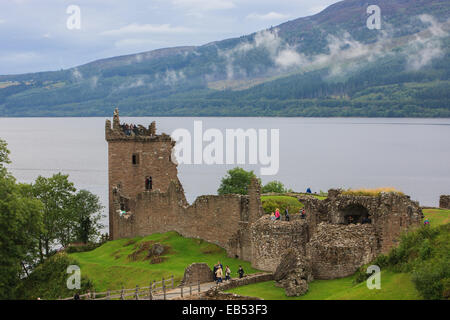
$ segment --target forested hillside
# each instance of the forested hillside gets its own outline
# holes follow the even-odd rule
[[[443,0],[375,0],[370,3],[379,5],[382,11],[382,30],[369,30],[366,25],[368,4],[362,0],[347,0],[334,4],[315,16],[296,19],[247,36],[215,42],[200,46],[170,48],[101,60],[66,70],[17,75],[0,75],[0,116],[109,116],[114,107],[119,107],[122,115],[185,116],[353,116],[376,117],[450,117],[450,35],[450,2]]]

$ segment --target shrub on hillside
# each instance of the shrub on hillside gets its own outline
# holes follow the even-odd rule
[[[66,253],[70,253],[83,252],[91,251],[95,249],[101,245],[103,243],[87,243],[89,244],[80,245],[74,246],[76,245],[69,245],[65,250]]]
[[[450,261],[437,258],[435,259],[431,259],[420,265],[418,265],[412,273],[412,280],[418,290],[425,299],[431,299],[436,300],[445,298],[446,294],[448,299],[448,293],[450,290]]]
[[[356,272],[354,280],[357,282],[365,281],[370,275],[366,274],[366,270],[368,265],[378,265],[381,269],[388,268],[396,272],[410,272],[412,275],[412,280],[415,286],[424,299],[448,299],[450,295],[450,224],[446,224],[438,227],[423,226],[414,231],[403,235],[398,247],[394,248],[386,255],[380,255],[371,263],[362,267]]]
[[[292,190],[290,189],[285,188],[284,184],[282,182],[278,181],[271,181],[269,182],[263,186],[261,190],[262,193],[283,193],[292,192]]]
[[[27,299],[36,300],[38,297],[42,299],[54,299],[70,297],[74,295],[76,291],[83,293],[93,289],[93,283],[85,276],[81,275],[81,288],[78,290],[69,290],[67,287],[67,280],[70,275],[66,272],[69,265],[78,265],[78,263],[75,259],[71,258],[65,253],[61,252],[50,257],[37,267],[34,270],[27,278],[22,279],[17,290],[18,295],[18,299]]]

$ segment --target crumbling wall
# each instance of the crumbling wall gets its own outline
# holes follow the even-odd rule
[[[193,263],[186,268],[184,274],[181,284],[182,286],[191,285],[197,285],[198,283],[202,283],[213,282],[214,280],[212,271],[206,263]]]
[[[450,195],[441,195],[440,198],[439,207],[442,209],[450,209]]]
[[[140,236],[171,231],[175,231],[186,237],[198,238],[218,245],[226,249],[230,257],[237,255],[240,259],[251,260],[251,246],[248,228],[250,218],[258,215],[258,207],[254,208],[250,203],[258,203],[250,198],[257,196],[255,193],[249,196],[237,195],[210,195],[198,197],[192,205],[188,205],[185,199],[184,190],[179,182],[171,181],[167,192],[154,191],[140,193],[135,200],[132,214],[129,218],[120,217],[116,208],[113,212],[114,216],[114,233],[117,238]],[[120,195],[115,195],[114,198],[117,208]]]
[[[239,228],[235,234],[229,239],[228,248],[228,257],[239,258],[250,262],[252,258],[252,241],[250,228],[252,224],[264,215],[264,214],[261,202],[260,191],[261,188],[258,179],[252,179],[249,188],[247,206],[242,212],[240,221],[239,222]]]
[[[338,190],[330,190],[328,194],[328,198],[324,200],[310,199],[305,202],[305,208],[311,236],[316,232],[319,224],[323,222],[340,225],[347,224],[346,215],[355,210],[354,208],[360,208],[361,213],[367,213],[367,217],[374,228],[376,236],[379,241],[379,248],[380,252],[385,253],[389,251],[391,247],[397,245],[401,233],[420,225],[423,215],[418,203],[411,200],[409,196],[396,193],[382,193],[378,196],[366,196],[344,195]]]
[[[251,232],[252,256],[251,260],[253,268],[266,271],[275,271],[280,262],[282,255],[287,248],[296,248],[300,253],[305,254],[305,246],[308,240],[308,226],[305,220],[285,221],[273,221],[266,215],[261,218],[256,222],[251,225]]]
[[[374,227],[369,224],[365,224],[335,225],[327,223],[320,223],[316,231],[309,242],[306,246],[306,254],[311,260],[313,275],[315,279],[331,279],[349,276],[355,272],[361,266],[369,262],[375,258],[378,252],[377,243]]]

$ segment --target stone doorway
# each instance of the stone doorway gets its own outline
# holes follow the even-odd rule
[[[346,206],[340,213],[340,217],[341,223],[345,224],[346,225],[350,224],[363,223],[370,223],[369,214],[368,210],[363,206],[359,204],[353,204]]]

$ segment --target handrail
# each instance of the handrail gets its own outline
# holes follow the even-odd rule
[[[139,287],[137,284],[135,288],[125,288],[114,290],[110,290],[103,292],[95,292],[95,291],[79,295],[80,299],[85,298],[88,300],[102,300],[117,299],[122,299],[133,296],[137,299],[140,297],[148,297],[152,299],[153,294],[162,292],[164,296],[164,300],[166,298],[167,284],[170,284],[169,288],[174,289],[174,277],[172,274],[169,279],[164,279],[164,277],[159,281],[151,281],[149,286]],[[58,300],[74,300],[74,297],[69,297],[67,298],[63,298]]]

